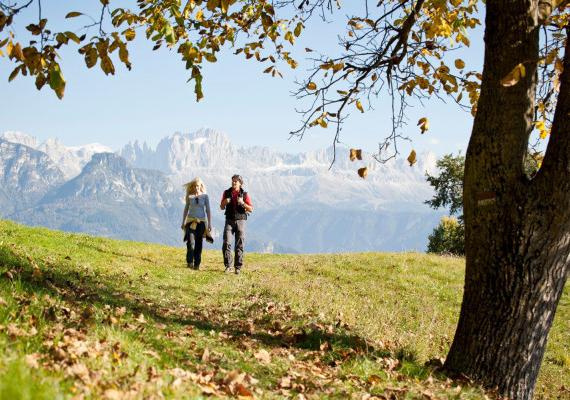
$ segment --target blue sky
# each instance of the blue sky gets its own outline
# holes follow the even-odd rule
[[[331,144],[335,130],[317,127],[310,130],[303,140],[289,139],[288,132],[299,127],[299,115],[294,110],[301,105],[289,93],[295,89],[294,79],[302,80],[309,64],[301,61],[296,71],[283,67],[284,79],[274,78],[262,73],[264,66],[233,55],[231,50],[221,55],[217,64],[206,64],[204,84],[205,99],[196,104],[192,83],[186,83],[188,74],[175,51],[151,52],[151,44],[138,40],[131,50],[132,72],[119,65],[115,76],[105,76],[98,66],[88,71],[82,58],[75,50],[62,52],[62,66],[67,84],[64,100],[58,100],[49,87],[37,92],[33,79],[19,77],[9,84],[6,79],[14,66],[5,58],[0,58],[0,132],[11,130],[26,132],[42,140],[55,136],[68,146],[98,142],[117,149],[130,141],[139,140],[154,145],[163,137],[177,131],[186,132],[208,127],[227,133],[235,144],[241,146],[263,145],[281,151],[298,152],[322,148]],[[456,106],[438,101],[430,101],[422,106],[418,103],[408,110],[409,124],[404,131],[414,140],[413,147],[420,151],[427,150],[442,154],[465,149],[471,128],[472,117]],[[362,114],[355,110],[344,126],[341,139],[348,147],[359,147],[374,153],[378,143],[389,130],[390,118],[388,97],[375,100],[374,109]],[[337,33],[343,29],[345,11],[333,15],[334,23],[325,23],[316,19],[308,24],[297,48],[334,49]],[[44,14],[51,20],[61,20],[68,10],[84,11],[86,1],[58,0],[58,2],[44,2]],[[464,57],[470,67],[480,65],[482,58],[482,32],[471,33],[472,47]],[[422,116],[429,117],[431,129],[421,136],[415,122]],[[403,157],[407,156],[409,145],[402,147]],[[22,20],[17,29],[21,32],[26,24]],[[90,0],[89,4],[100,4],[95,0]]]

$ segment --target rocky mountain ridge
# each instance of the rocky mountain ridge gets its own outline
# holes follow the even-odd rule
[[[171,135],[162,139],[155,148],[137,142],[127,145],[116,153],[97,152],[108,149],[99,144],[70,148],[55,141],[47,141],[39,145],[33,137],[13,133],[2,135],[5,148],[19,148],[20,153],[4,150],[0,154],[0,165],[17,164],[30,171],[29,176],[51,176],[43,186],[35,184],[37,194],[31,197],[24,212],[9,204],[10,194],[0,193],[3,216],[30,224],[120,238],[176,244],[181,244],[180,224],[184,197],[182,183],[199,175],[207,184],[212,204],[214,225],[218,236],[223,224],[223,215],[217,207],[222,191],[229,186],[229,178],[235,173],[243,174],[247,188],[254,200],[255,210],[248,224],[248,250],[253,251],[298,252],[323,252],[385,250],[424,250],[427,236],[438,222],[440,214],[428,209],[422,202],[432,194],[422,171],[434,169],[435,157],[431,154],[420,155],[418,165],[411,169],[403,160],[387,165],[379,165],[367,154],[364,161],[353,163],[348,160],[348,149],[336,148],[337,162],[329,169],[333,148],[298,154],[280,153],[264,147],[241,148],[234,146],[226,135],[212,130],[204,129],[193,133]],[[0,179],[14,181],[16,174],[13,169],[2,167]],[[371,171],[365,181],[356,175],[357,168],[366,164]],[[11,186],[24,194],[26,186],[19,183]],[[81,167],[80,174],[72,175],[77,166]],[[53,171],[51,175],[40,171]],[[216,248],[221,245],[218,237]]]

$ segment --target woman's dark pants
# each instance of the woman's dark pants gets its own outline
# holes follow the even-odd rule
[[[191,229],[189,224],[186,229],[186,233],[185,237],[187,244],[187,251],[186,260],[189,265],[193,265],[196,270],[200,266],[203,244],[203,240],[205,229],[205,222],[201,222],[197,224],[195,229]]]

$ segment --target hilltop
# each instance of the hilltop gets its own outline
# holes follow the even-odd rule
[[[437,369],[450,346],[460,304],[465,260],[414,253],[373,253],[309,255],[275,255],[247,253],[245,272],[239,276],[223,274],[220,251],[206,251],[201,272],[184,268],[184,249],[152,244],[120,241],[22,226],[0,220],[0,399],[109,398],[200,398],[208,396],[242,398],[353,398],[358,399],[441,398],[476,399],[494,396],[463,380],[450,380]],[[569,398],[570,360],[570,294],[567,285],[556,316],[537,389],[537,398]]]

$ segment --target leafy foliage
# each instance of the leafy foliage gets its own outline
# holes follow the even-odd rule
[[[281,59],[294,69],[298,64],[284,48],[284,43],[293,44],[305,26],[299,18],[279,19],[272,3],[264,0],[249,1],[245,0],[161,0],[155,1],[137,0],[137,9],[111,8],[109,0],[100,0],[100,17],[94,18],[80,11],[70,11],[65,16],[67,20],[90,21],[74,33],[72,29],[53,31],[41,13],[41,0],[8,2],[0,1],[0,56],[6,55],[16,65],[8,80],[13,80],[18,74],[34,76],[38,90],[47,83],[59,98],[63,97],[66,83],[60,63],[59,51],[63,46],[76,45],[88,68],[98,65],[106,75],[115,75],[116,63],[121,62],[130,70],[129,45],[140,34],[153,43],[155,51],[164,46],[177,52],[190,72],[189,81],[193,80],[197,100],[203,99],[202,82],[202,69],[205,62],[216,62],[218,54],[224,46],[235,47],[235,54],[243,54],[245,58],[271,64],[263,71],[277,77],[282,75],[276,68],[277,59]],[[22,10],[35,3],[39,6],[38,22],[29,24],[26,28],[31,39],[27,45],[23,44],[22,33],[16,31],[18,17]],[[87,33],[94,29],[99,30],[89,38]],[[273,45],[271,51],[265,48]]]
[[[465,229],[463,221],[461,221],[453,217],[443,217],[440,222],[440,223],[428,237],[428,244],[427,251],[430,253],[460,255],[465,255]]]
[[[465,163],[465,157],[459,153],[456,157],[452,154],[448,154],[437,160],[436,166],[439,170],[439,174],[433,176],[426,172],[426,178],[429,184],[433,187],[436,192],[435,196],[430,200],[424,202],[434,209],[444,207],[449,207],[449,215],[462,214],[463,202],[463,182]]]

